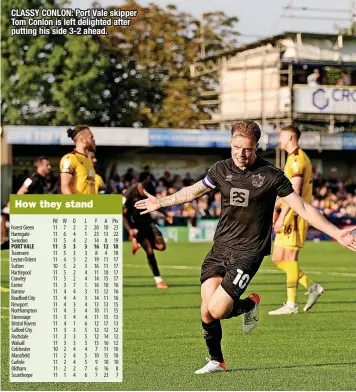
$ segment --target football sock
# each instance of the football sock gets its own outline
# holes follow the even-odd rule
[[[224,361],[222,351],[221,349],[222,331],[220,320],[216,319],[210,323],[204,323],[202,320],[202,326],[204,330],[204,337],[211,359],[220,362],[220,363]]]
[[[287,275],[287,297],[288,303],[296,303],[297,292],[298,278],[299,274],[298,273],[299,270],[297,261],[287,261],[289,262],[285,262],[285,264],[284,269]]]
[[[304,288],[308,289],[312,286],[314,282],[310,279],[308,275],[303,272],[304,271],[299,270],[298,283],[302,285]]]
[[[155,283],[157,284],[163,281],[162,277],[160,276],[154,276]]]
[[[279,262],[277,265],[276,263],[277,268],[278,268],[285,272],[285,263],[286,262],[283,261]]]
[[[242,299],[244,300],[239,299],[234,301],[233,307],[231,313],[224,319],[229,319],[235,317],[236,317],[244,313],[246,313],[253,309],[255,305],[255,303],[252,299],[248,298]]]
[[[148,262],[152,271],[153,275],[157,277],[161,275],[160,274],[157,263],[156,259],[154,254],[148,254],[147,256]]]
[[[134,236],[132,240],[132,244],[135,248],[136,247],[140,248],[141,246],[138,242],[136,238]]]

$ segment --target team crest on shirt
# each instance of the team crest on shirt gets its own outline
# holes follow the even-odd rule
[[[265,178],[265,176],[263,176],[260,174],[255,174],[257,175],[252,175],[252,184],[253,186],[258,188],[262,186],[264,182]]]

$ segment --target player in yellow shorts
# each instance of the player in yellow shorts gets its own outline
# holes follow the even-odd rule
[[[101,194],[105,193],[105,184],[101,176],[100,175],[96,173],[95,176],[95,181],[96,193]],[[91,161],[92,161],[94,168],[97,162],[97,159],[94,152],[90,151],[88,156]]]
[[[272,258],[277,267],[285,272],[287,276],[287,303],[280,308],[269,312],[270,315],[282,315],[298,313],[298,306],[296,300],[298,283],[307,289],[308,299],[303,311],[308,311],[317,301],[324,290],[321,285],[312,281],[299,267],[298,262],[299,250],[304,247],[308,229],[308,223],[300,217],[284,203],[280,203],[278,199],[275,209],[282,209],[274,224],[274,229],[276,233]],[[282,129],[280,135],[280,148],[288,153],[288,156],[284,170],[286,175],[292,183],[295,192],[299,194],[306,202],[312,203],[312,165],[307,155],[299,146],[300,131],[297,127],[289,126]]]
[[[72,129],[68,129],[67,134],[75,143],[75,150],[70,153],[63,156],[60,163],[61,183],[61,194],[97,194],[95,183],[95,172],[92,161],[88,156],[89,152],[95,152],[96,147],[94,137],[89,127],[85,125],[77,125]]]

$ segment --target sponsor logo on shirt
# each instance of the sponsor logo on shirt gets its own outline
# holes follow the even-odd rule
[[[70,165],[70,159],[68,158],[64,160],[63,165],[63,169],[69,169]]]
[[[293,162],[292,164],[292,168],[295,173],[298,173],[299,169],[299,163],[297,162]]]
[[[249,190],[245,189],[237,188],[231,188],[230,193],[230,205],[243,207],[247,207],[249,203]]]

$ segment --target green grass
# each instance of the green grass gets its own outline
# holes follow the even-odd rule
[[[326,286],[327,291],[312,311],[287,317],[267,316],[268,311],[280,306],[285,299],[285,275],[274,268],[269,257],[265,259],[259,272],[249,286],[248,291],[257,291],[261,296],[260,324],[252,335],[246,337],[241,330],[241,318],[223,321],[223,350],[230,373],[198,376],[192,373],[204,364],[206,353],[200,322],[200,293],[199,276],[201,263],[209,248],[209,244],[169,244],[167,251],[157,254],[162,274],[169,286],[169,290],[156,290],[142,250],[132,257],[128,243],[124,247],[124,383],[93,383],[89,384],[67,383],[8,383],[8,294],[2,295],[2,390],[215,390],[354,390],[356,383],[356,340],[355,313],[356,309],[355,286],[356,271],[355,254],[333,243],[308,243],[301,255],[301,267],[315,279]],[[2,286],[8,286],[8,252],[2,252]],[[305,303],[304,290],[299,289],[298,296],[301,311]],[[187,269],[174,267],[186,265]]]

